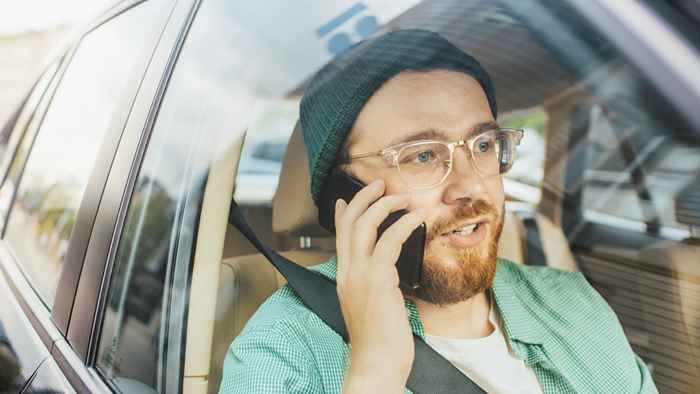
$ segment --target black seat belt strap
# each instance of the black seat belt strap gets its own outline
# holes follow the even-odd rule
[[[229,215],[229,223],[238,229],[275,267],[287,280],[289,284],[301,299],[305,305],[347,342],[348,338],[347,330],[342,315],[337,295],[335,282],[321,275],[302,267],[271,249],[262,243],[248,224],[236,202],[232,200]],[[427,393],[456,393],[479,394],[486,393],[482,389],[447,360],[429,346],[419,337],[414,334],[415,354],[411,372],[406,385],[411,391],[418,394]]]
[[[233,225],[253,244],[255,248],[263,254],[287,280],[290,285],[303,301],[305,305],[313,311],[329,326],[348,343],[348,336],[337,296],[335,283],[326,277],[300,266],[263,244],[249,226],[236,202],[232,200],[229,215],[229,222]]]

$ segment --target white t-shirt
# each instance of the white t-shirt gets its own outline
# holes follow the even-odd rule
[[[491,301],[489,319],[495,328],[491,334],[483,338],[471,339],[456,339],[430,335],[426,335],[426,342],[434,349],[464,373],[488,393],[534,393],[541,394],[542,390],[532,369],[525,366],[524,362],[510,352],[505,336],[500,327],[496,309]]]

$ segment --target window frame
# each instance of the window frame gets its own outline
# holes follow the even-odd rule
[[[64,333],[60,331],[53,321],[51,313],[45,306],[21,270],[19,262],[4,238],[4,227],[6,220],[9,216],[9,209],[12,205],[16,194],[15,189],[8,205],[8,213],[3,219],[0,243],[0,266],[16,299],[47,349],[51,349],[54,342],[60,338]],[[25,126],[20,130],[13,130],[13,134],[18,132],[22,134],[17,143],[8,154],[13,156],[7,167],[3,168],[2,179],[2,184],[6,183],[10,168],[16,161],[20,167],[17,178],[21,179],[27,159],[33,145],[34,139],[67,65],[72,57],[74,48],[71,44],[65,51],[55,72],[37,104],[34,108],[22,108],[22,111],[31,110],[31,114]],[[26,139],[30,148],[24,154],[19,156],[18,148]]]
[[[63,269],[60,276],[56,299],[62,301],[60,304],[56,303],[52,311],[52,317],[62,331],[68,335],[70,319],[85,258],[98,208],[101,201],[109,172],[112,166],[125,124],[128,120],[134,103],[159,43],[160,37],[168,22],[169,15],[165,20],[162,28],[150,51],[151,56],[144,70],[131,76],[129,83],[136,83],[138,87],[133,97],[120,97],[116,109],[117,113],[110,123],[98,150],[97,157],[102,159],[95,162],[79,207],[76,214],[76,221],[67,250]],[[74,51],[78,48],[84,37],[103,25],[133,8],[149,0],[126,0],[113,7],[95,23],[89,26],[85,33],[81,34],[75,46]],[[171,1],[168,9],[172,12],[173,5]]]
[[[86,365],[91,375],[98,376],[104,385],[111,385],[95,367],[102,322],[112,265],[116,252],[116,240],[121,233],[129,202],[149,137],[179,51],[185,39],[187,29],[193,16],[195,0],[174,0],[169,3],[174,6],[143,78],[138,92],[131,105],[131,112],[124,127],[120,131],[120,138],[104,180],[101,199],[96,209],[88,236],[89,240],[80,263],[79,279],[72,305],[67,334],[70,351]],[[145,0],[131,1],[135,5]],[[90,264],[82,263],[90,260]]]
[[[68,324],[82,265],[97,207],[101,198],[108,171],[112,164],[112,160],[98,160],[93,167],[76,215],[76,223],[70,239],[51,312],[52,320],[61,333],[67,334]],[[16,197],[17,190],[22,181],[28,160],[49,109],[50,109],[55,95],[76,52],[85,37],[96,29],[109,22],[114,18],[147,0],[126,0],[109,9],[101,16],[74,35],[62,63],[56,73],[47,92],[45,101],[39,104],[37,112],[33,115],[36,123],[29,124],[22,139],[29,139],[29,149],[20,158],[15,155],[14,160],[19,160],[20,169],[17,176],[17,182],[6,217],[5,224],[11,213],[11,207]],[[120,102],[116,107],[120,112],[110,124],[98,149],[98,158],[113,157],[120,139],[123,125],[129,113],[134,97],[122,97]],[[12,247],[6,238],[6,226],[4,224],[2,238],[8,250],[12,251]],[[145,74],[146,70],[142,73],[136,73],[132,78],[132,82],[140,82]],[[18,257],[12,253],[15,265],[22,267]],[[157,40],[151,51],[155,51]]]
[[[52,310],[49,311],[21,270],[19,260],[14,256],[4,235],[4,227],[0,241],[0,266],[16,299],[44,344],[73,387],[80,392],[111,392],[108,386],[94,369],[86,368],[85,357],[76,351],[72,343],[90,340],[70,335],[69,327],[74,308],[78,302],[77,289],[81,275],[99,204],[124,130],[124,123],[130,119],[133,104],[141,94],[153,98],[155,88],[144,94],[144,81],[154,62],[156,53],[160,50],[160,55],[169,58],[171,45],[162,43],[165,30],[180,31],[182,23],[171,17],[176,8],[188,10],[191,6],[187,0],[170,0],[166,6],[169,11],[162,28],[151,50],[151,57],[142,73],[136,73],[139,88],[133,97],[125,98],[116,107],[124,110],[124,116],[110,123],[98,150],[98,157],[108,157],[112,159],[97,161],[90,174],[88,183],[76,215],[76,230],[82,228],[79,235],[77,230],[72,233]],[[74,33],[58,61],[60,62],[51,80],[38,103],[32,110],[31,116],[23,130],[17,146],[7,153],[13,156],[11,163],[18,161],[20,167],[17,178],[19,186],[37,135],[56,92],[77,49],[86,35],[130,9],[148,0],[123,0],[107,9],[97,18]],[[19,158],[17,148],[25,139],[29,140],[29,150]],[[7,179],[10,165],[1,174],[3,184]],[[10,208],[16,196],[16,189],[11,198]],[[79,320],[75,323],[93,323]],[[29,110],[23,106],[21,111]]]
[[[84,266],[74,303],[67,337],[73,349],[93,374],[99,377],[105,385],[113,387],[97,366],[99,344],[112,272],[119,245],[119,239],[126,223],[129,206],[147,149],[150,136],[156,124],[157,116],[166,93],[169,81],[201,0],[179,0],[165,30],[133,105],[133,111],[125,128],[104,188],[105,197],[99,206],[85,258],[92,263]],[[178,384],[181,389],[184,372],[179,378]],[[186,293],[189,300],[189,288]]]

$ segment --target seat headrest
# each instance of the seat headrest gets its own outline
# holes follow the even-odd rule
[[[278,187],[272,201],[273,231],[277,233],[287,233],[298,236],[313,236],[328,237],[332,235],[318,224],[318,211],[311,198],[310,185],[310,180],[307,154],[300,125],[297,120],[283,159],[279,183]]]

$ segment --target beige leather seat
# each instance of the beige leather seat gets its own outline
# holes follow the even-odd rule
[[[240,332],[248,320],[267,297],[287,282],[261,254],[249,254],[224,259],[220,277],[213,341],[209,393],[217,393],[225,355],[232,341]],[[291,236],[318,237],[332,236],[316,223],[317,211],[310,197],[307,157],[301,133],[295,129],[285,154],[279,186],[273,201],[273,232]],[[281,252],[284,256],[304,266],[311,266],[325,261],[334,254],[333,250],[303,249]],[[245,241],[240,233],[235,232],[227,239],[227,243],[240,244]]]
[[[221,270],[214,332],[209,392],[217,393],[221,374],[223,360],[230,344],[263,301],[286,282],[261,253],[225,258]],[[299,237],[326,238],[332,236],[318,225],[316,208],[311,200],[307,158],[302,136],[297,126],[292,135],[284,159],[278,189],[273,200],[272,216],[273,232]],[[561,230],[543,217],[537,217],[548,261],[556,261],[558,266],[565,269],[577,269]],[[499,256],[522,263],[524,254],[523,225],[513,213],[507,211],[499,247]],[[332,250],[303,249],[281,253],[294,261],[305,266],[313,265],[324,261],[334,254]],[[241,235],[236,232],[225,242],[244,243]]]

